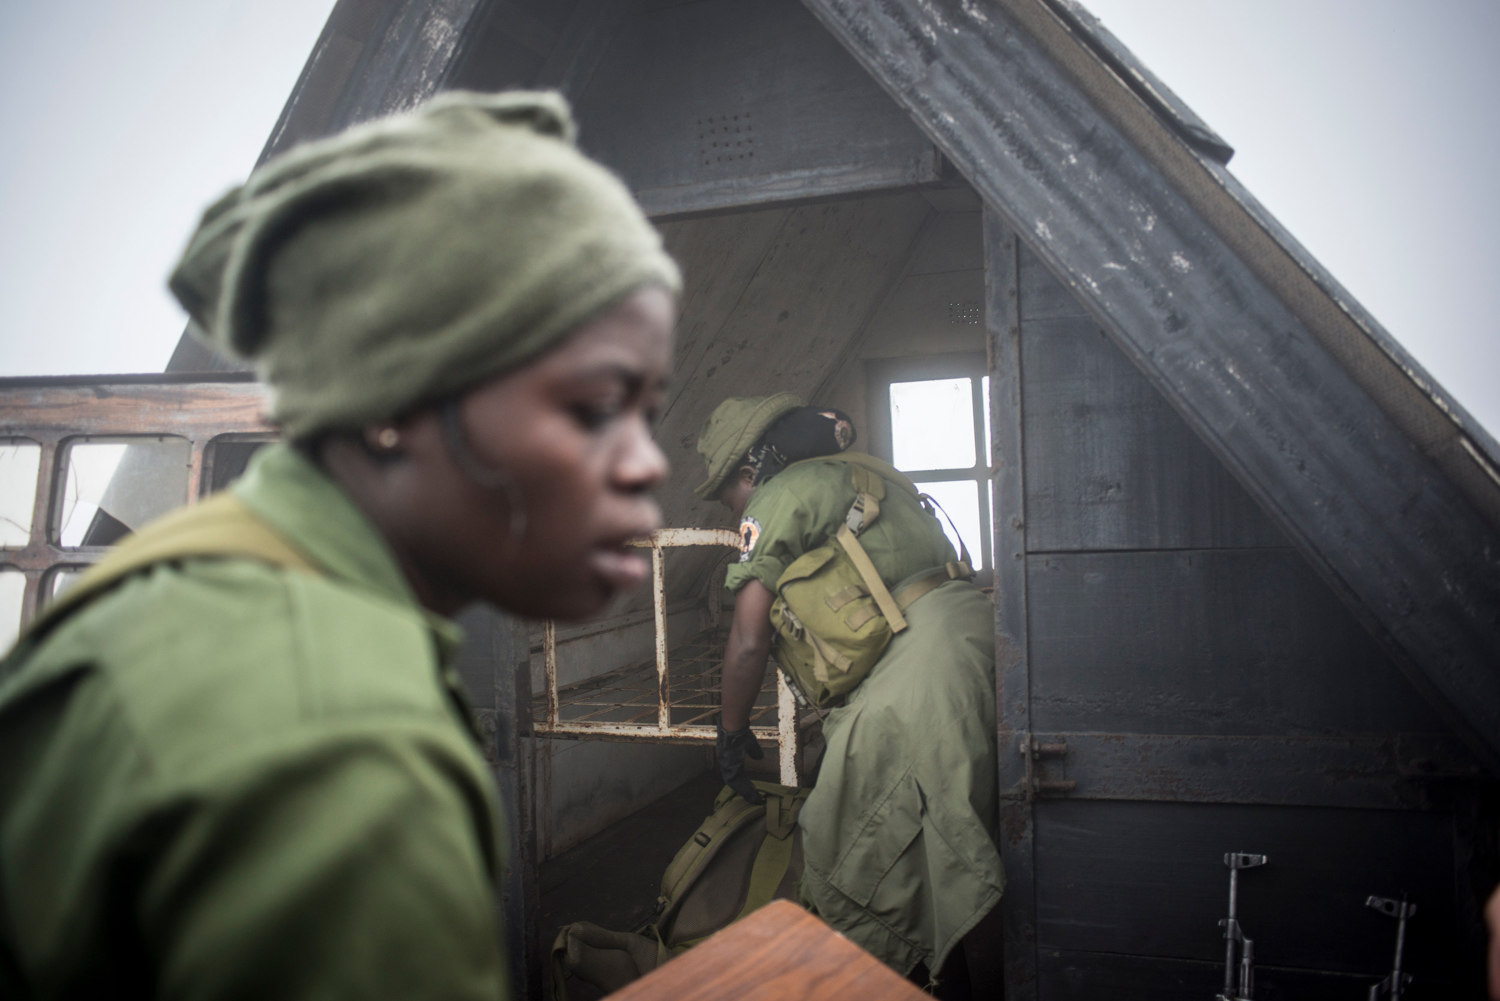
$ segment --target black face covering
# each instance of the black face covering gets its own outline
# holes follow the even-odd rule
[[[856,432],[848,415],[834,408],[806,406],[791,411],[776,420],[749,451],[745,463],[754,470],[754,483],[758,485],[768,480],[792,463],[806,459],[838,453],[848,448],[856,439]]]

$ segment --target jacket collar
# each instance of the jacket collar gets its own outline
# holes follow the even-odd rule
[[[336,483],[300,453],[282,442],[262,449],[254,457],[244,476],[231,488],[244,503],[291,542],[331,578],[371,592],[384,599],[413,608],[423,616],[433,634],[444,663],[448,661],[462,638],[462,630],[451,620],[422,608],[387,544],[369,520]]]

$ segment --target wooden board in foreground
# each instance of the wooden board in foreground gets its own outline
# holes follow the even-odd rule
[[[823,1001],[928,1001],[926,994],[817,918],[790,902],[778,899],[639,980],[609,996],[607,1001],[645,1001],[650,998],[678,1001],[797,1001],[802,998]]]

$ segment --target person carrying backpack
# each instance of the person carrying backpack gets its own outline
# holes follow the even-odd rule
[[[904,976],[918,969],[964,978],[944,965],[962,938],[1000,899],[1004,881],[996,843],[998,809],[993,606],[973,584],[927,504],[903,474],[875,458],[847,451],[855,431],[845,415],[783,394],[726,400],[711,414],[697,441],[709,475],[694,491],[702,499],[717,499],[740,519],[741,554],[725,580],[737,598],[724,659],[718,751],[724,782],[749,800],[759,795],[744,774],[744,758],[763,755],[748,727],[748,715],[772,652],[810,702],[828,708],[822,727],[827,748],[813,790],[800,813],[804,866],[801,900],[826,921]]]

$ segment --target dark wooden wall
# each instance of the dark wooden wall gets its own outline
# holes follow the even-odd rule
[[[1464,779],[1474,764],[1385,653],[1182,420],[1030,251],[1005,235],[1012,252],[1019,355],[1008,360],[1019,395],[995,417],[1019,422],[1021,513],[997,504],[996,521],[1023,517],[1023,556],[1000,584],[1024,589],[1024,658],[1001,691],[1010,727],[1002,735],[1011,890],[1005,905],[1011,947],[1032,951],[1027,996],[1046,998],[1209,998],[1222,984],[1223,941],[1216,922],[1227,913],[1226,851],[1267,853],[1271,864],[1241,875],[1241,919],[1256,942],[1260,997],[1353,996],[1389,971],[1396,924],[1365,906],[1366,897],[1410,895],[1420,908],[1408,931],[1407,963],[1425,997],[1476,987],[1479,951],[1477,875],[1470,866],[1488,836],[1473,829],[1479,791]],[[1028,796],[1016,744],[1025,735],[1068,750],[1035,759],[1034,778],[1048,785]]]
[[[702,0],[688,4],[646,5],[617,22],[591,73],[571,91],[581,124],[582,148],[619,170],[648,211],[656,216],[890,187],[933,179],[939,161],[932,146],[898,106],[893,105],[855,61],[795,0]]]

